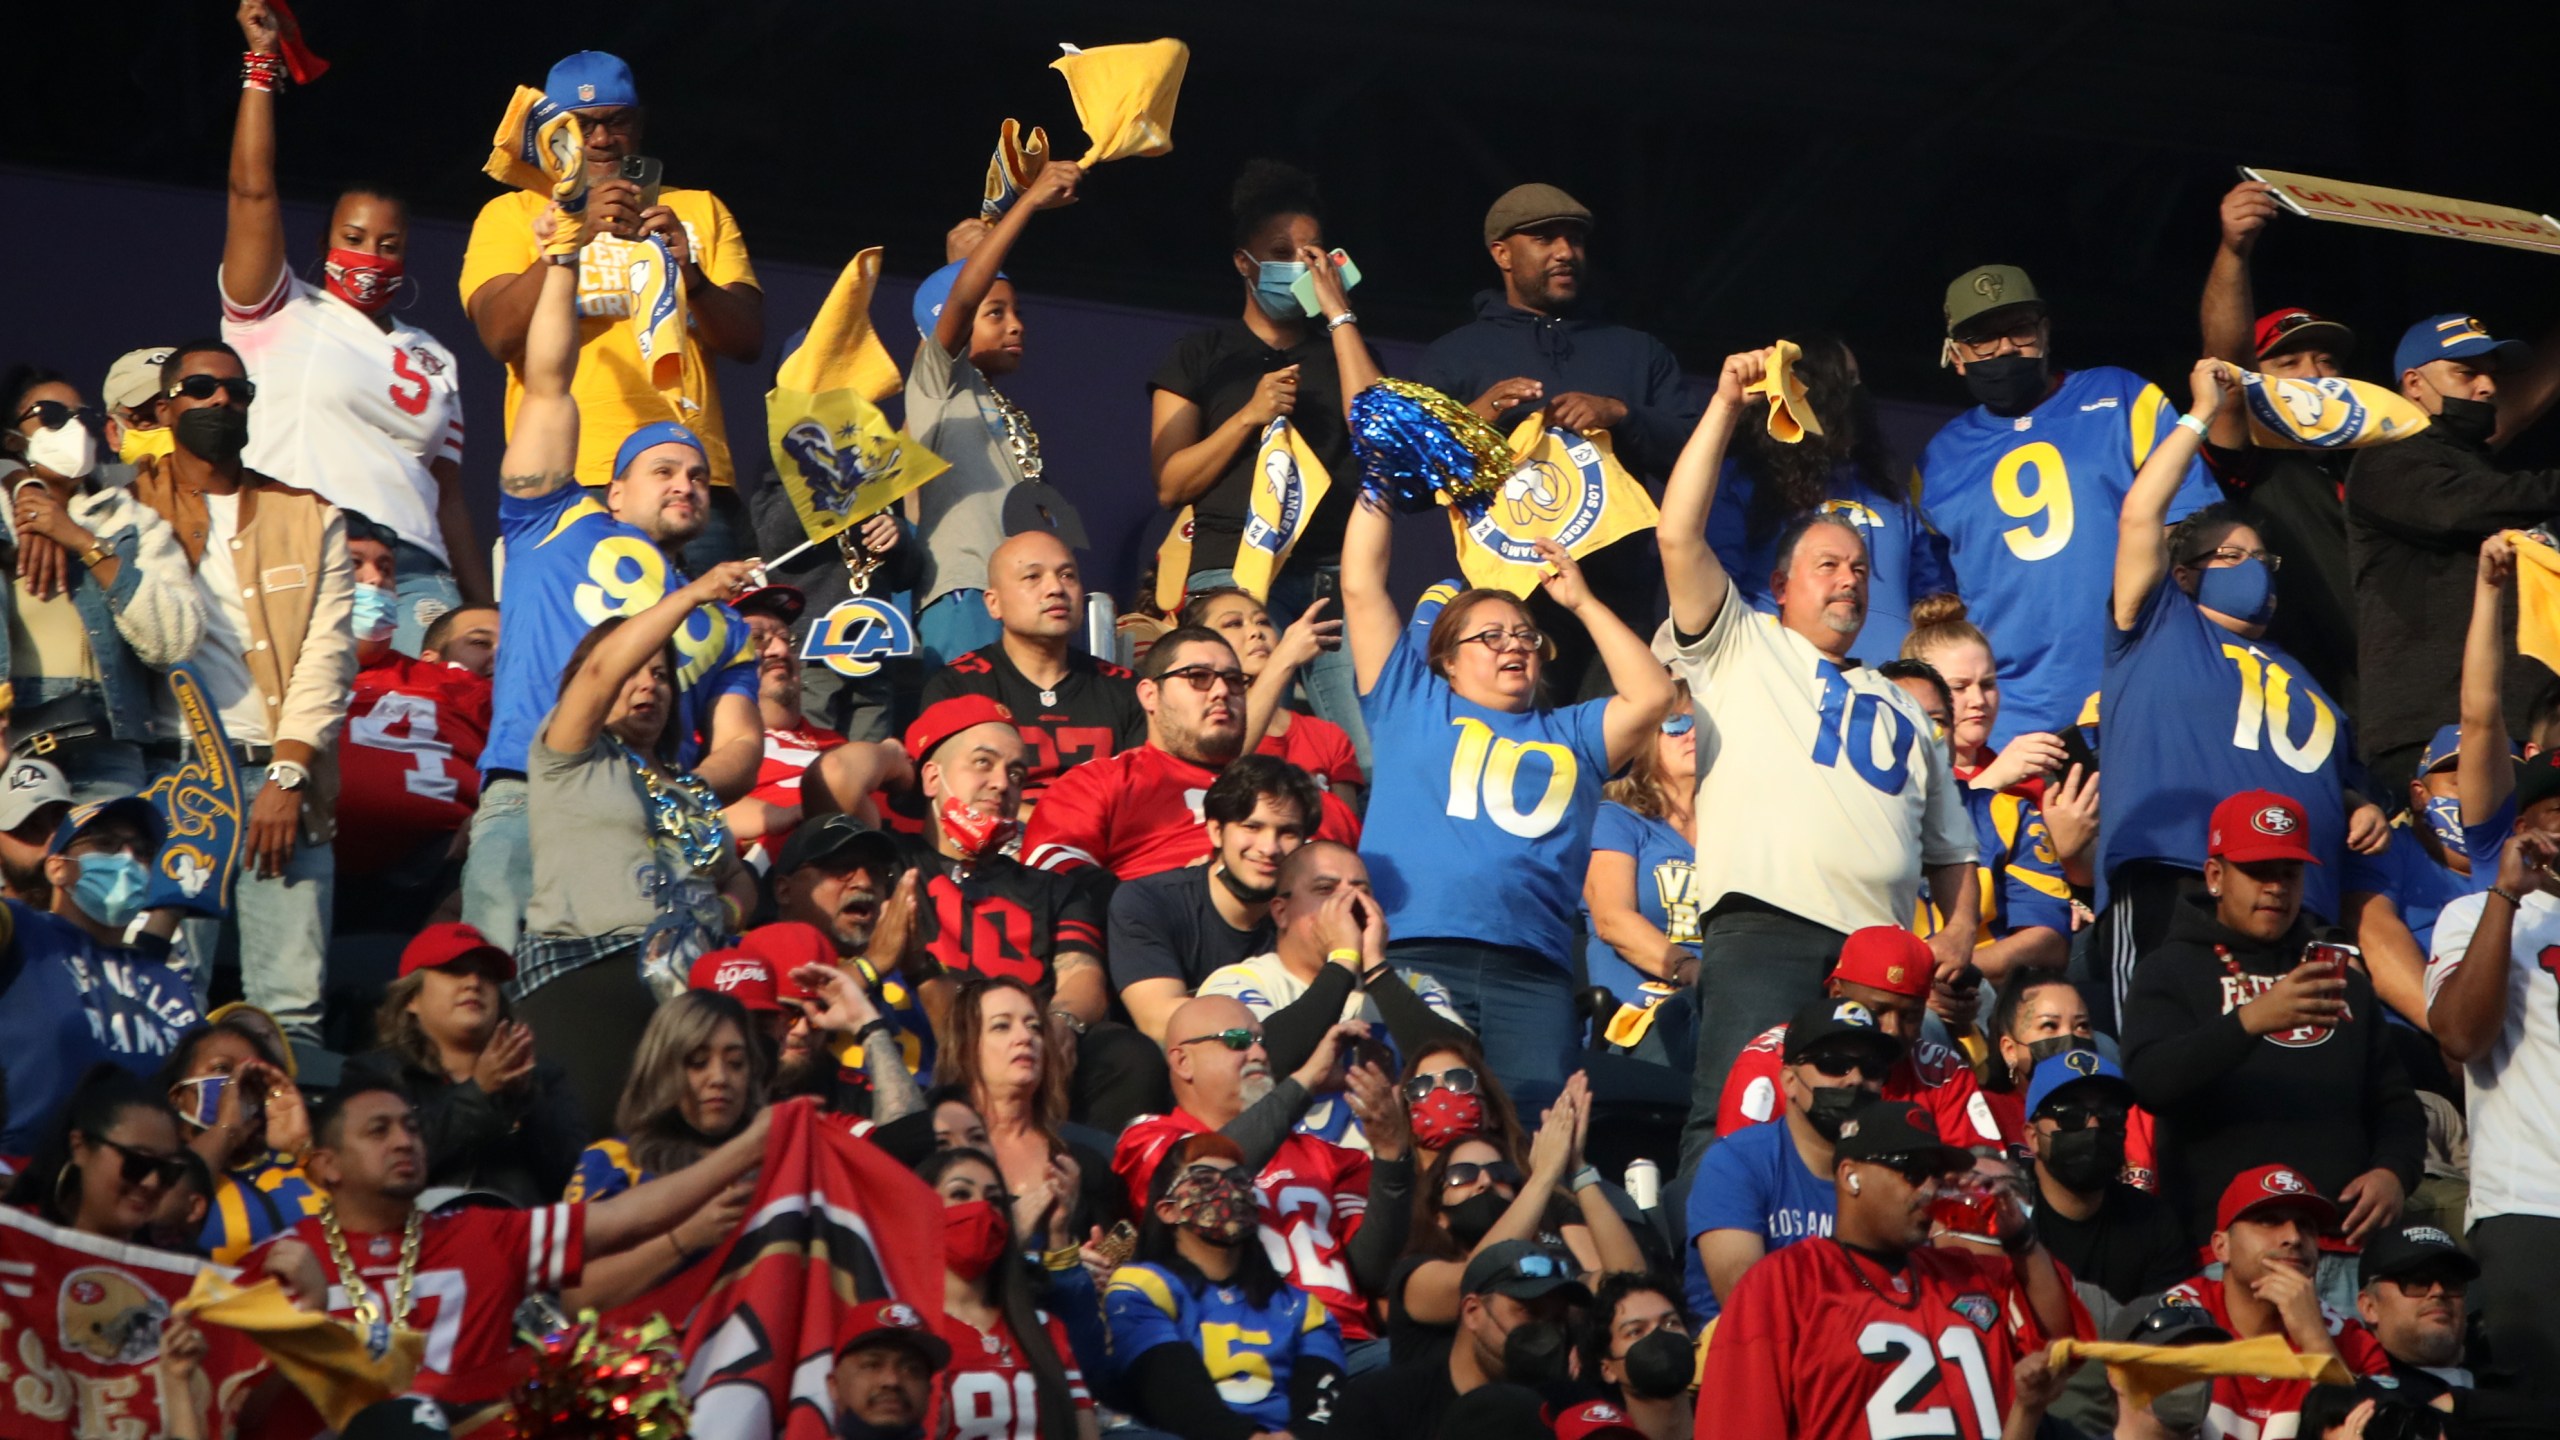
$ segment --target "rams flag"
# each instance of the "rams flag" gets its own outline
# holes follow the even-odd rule
[[[1577,559],[1633,532],[1654,527],[1659,513],[1641,485],[1617,462],[1605,431],[1586,436],[1548,425],[1542,409],[1524,420],[1508,439],[1520,461],[1498,494],[1478,507],[1452,506],[1449,511],[1460,566],[1472,586],[1502,589],[1523,598],[1536,589],[1545,570],[1531,542],[1551,538]]]
[[[2378,385],[2342,377],[2280,378],[2240,370],[2252,443],[2261,447],[2319,450],[2351,449],[2400,440],[2428,426],[2431,417],[2405,397]]]
[[[245,815],[237,766],[214,703],[191,665],[182,663],[168,672],[167,680],[183,724],[185,763],[148,789],[143,797],[160,810],[167,838],[154,862],[143,908],[175,907],[210,917],[227,917],[245,829]]]
[[[981,218],[990,223],[1002,217],[1043,168],[1048,158],[1049,142],[1044,129],[1035,126],[1025,135],[1019,121],[1009,118],[1002,122],[998,143],[988,165],[982,197]]]
[[[1329,489],[1329,477],[1323,465],[1286,417],[1275,417],[1264,429],[1257,456],[1257,480],[1249,493],[1247,512],[1233,567],[1234,584],[1267,602],[1271,582]]]
[[[1171,126],[1188,60],[1188,47],[1177,39],[1160,39],[1149,43],[1106,46],[1088,50],[1063,44],[1064,54],[1050,65],[1066,79],[1080,121],[1092,144],[1080,162],[1084,167],[1119,158],[1162,155],[1172,149]]]
[[[696,371],[700,361],[685,342],[690,323],[680,269],[664,236],[654,234],[630,249],[627,284],[632,303],[629,319],[645,372],[678,421],[692,423],[701,408],[693,397],[705,392]]]
[[[767,399],[768,434],[774,466],[811,542],[831,538],[949,468],[948,463],[890,424],[875,403],[901,388],[900,372],[870,326],[868,305],[879,274],[882,250],[875,246],[858,253],[841,274],[799,343],[784,356]]]

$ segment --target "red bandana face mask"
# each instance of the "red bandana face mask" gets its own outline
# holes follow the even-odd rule
[[[1413,1137],[1417,1144],[1436,1152],[1483,1131],[1484,1107],[1480,1097],[1443,1087],[1435,1089],[1411,1110],[1410,1121]]]
[[[328,253],[324,266],[328,291],[368,316],[387,308],[404,282],[404,263],[401,258],[333,247]]]
[[[954,797],[942,800],[939,812],[943,834],[962,852],[963,858],[975,861],[997,851],[1019,831],[1019,822],[1001,814],[978,815],[965,803]]]

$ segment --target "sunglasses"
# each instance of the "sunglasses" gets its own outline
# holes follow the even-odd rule
[[[1404,1082],[1400,1090],[1408,1104],[1420,1104],[1434,1089],[1445,1088],[1458,1095],[1475,1094],[1477,1087],[1477,1075],[1471,1068],[1460,1066],[1432,1074],[1418,1075]]]
[[[219,377],[200,373],[187,376],[168,388],[167,395],[202,400],[210,399],[219,392],[245,405],[255,401],[256,385],[245,377]]]
[[[1234,1052],[1243,1052],[1263,1043],[1264,1035],[1260,1029],[1249,1027],[1235,1027],[1210,1034],[1192,1037],[1176,1042],[1175,1048],[1203,1043],[1215,1042]]]
[[[1179,679],[1187,683],[1196,692],[1206,693],[1218,682],[1224,681],[1232,692],[1241,693],[1248,688],[1248,679],[1240,669],[1221,669],[1207,665],[1189,665],[1168,670],[1159,677],[1159,683]]]
[[[1558,1277],[1566,1274],[1563,1264],[1557,1257],[1543,1253],[1532,1253],[1520,1257],[1508,1269],[1508,1277],[1513,1278],[1541,1279]]]
[[[1444,1173],[1444,1189],[1455,1189],[1473,1184],[1480,1176],[1495,1185],[1517,1188],[1523,1179],[1522,1171],[1506,1159],[1492,1162],[1461,1162],[1450,1165]]]
[[[1870,1157],[1867,1162],[1893,1171],[1915,1187],[1932,1180],[1943,1178],[1948,1173],[1941,1158],[1902,1153]]]
[[[1875,1055],[1856,1050],[1832,1050],[1813,1053],[1797,1063],[1809,1065],[1826,1078],[1841,1079],[1854,1072],[1865,1078],[1882,1078],[1891,1068],[1891,1063]]]
[[[103,428],[103,418],[98,410],[87,406],[73,407],[54,400],[35,401],[17,415],[16,422],[21,424],[31,417],[38,420],[41,429],[56,430],[74,420],[94,430]]]
[[[1695,716],[1693,712],[1684,712],[1666,717],[1659,723],[1659,731],[1663,736],[1675,738],[1693,733],[1695,726]]]
[[[2095,1125],[2121,1127],[2129,1121],[2129,1108],[2123,1105],[2096,1104],[2065,1102],[2047,1106],[2038,1118],[2052,1118],[2061,1131],[2076,1131]]]
[[[116,1151],[121,1158],[121,1175],[125,1184],[138,1187],[156,1176],[164,1187],[174,1187],[185,1177],[188,1168],[180,1158],[136,1149],[101,1137],[96,1143]]]

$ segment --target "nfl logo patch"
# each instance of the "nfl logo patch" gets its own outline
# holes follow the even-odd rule
[[[1977,1292],[1968,1292],[1952,1300],[1949,1308],[1975,1327],[1980,1332],[1988,1334],[1998,1322],[1999,1314],[1997,1303],[1988,1295]]]
[[[596,94],[595,86],[591,84],[581,84],[578,88],[579,97],[583,101],[594,101]]]

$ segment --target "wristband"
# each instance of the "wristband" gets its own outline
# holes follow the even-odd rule
[[[1339,330],[1345,326],[1359,323],[1355,312],[1347,310],[1326,320],[1328,333]]]
[[[96,541],[80,558],[84,567],[94,570],[98,565],[113,557],[113,552],[101,541]]]
[[[1603,1177],[1596,1167],[1586,1164],[1571,1177],[1568,1183],[1569,1190],[1576,1195],[1589,1188],[1602,1183]]]
[[[1340,947],[1328,951],[1326,958],[1328,962],[1342,963],[1351,967],[1357,972],[1365,970],[1365,956],[1360,949],[1353,947]]]
[[[894,1021],[885,1016],[875,1016],[874,1020],[859,1027],[851,1034],[850,1041],[856,1045],[865,1045],[867,1036],[875,1031],[884,1029],[894,1032],[897,1027]]]
[[[2493,886],[2488,893],[2506,901],[2513,907],[2520,910],[2521,906],[2521,897],[2501,887]]]
[[[1072,1243],[1058,1249],[1046,1251],[1042,1256],[1043,1269],[1055,1273],[1062,1273],[1072,1269],[1081,1263],[1081,1247]]]
[[[283,60],[279,55],[245,52],[242,61],[242,88],[272,94],[280,92],[287,84],[287,71]]]
[[[1071,1011],[1061,1008],[1048,1011],[1048,1018],[1061,1022],[1078,1037],[1082,1037],[1088,1033],[1088,1025]]]
[[[2207,437],[2209,426],[2208,422],[2193,414],[2181,415],[2175,423],[2178,428],[2184,429],[2195,435],[2200,441]]]

